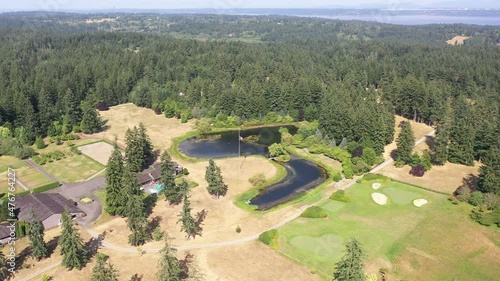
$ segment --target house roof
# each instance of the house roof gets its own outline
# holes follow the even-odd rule
[[[18,220],[30,221],[30,210],[32,209],[36,217],[41,221],[43,221],[55,214],[62,214],[67,208],[71,214],[84,213],[82,210],[75,206],[75,202],[67,199],[60,194],[52,193],[42,193],[38,194],[32,194],[21,196],[16,198],[16,205],[19,209]]]
[[[147,169],[138,174],[138,180],[140,184],[144,184],[148,182],[153,181],[160,179],[161,175],[161,164],[159,163],[155,163],[152,165]]]
[[[11,224],[7,223],[4,223],[0,224],[0,239],[4,239],[8,237],[10,237],[10,229],[6,228]]]

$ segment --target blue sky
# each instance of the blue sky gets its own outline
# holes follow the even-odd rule
[[[17,0],[13,1],[2,1],[0,10],[8,11],[25,10],[49,10],[53,11],[66,10],[118,9],[130,8],[133,9],[173,9],[206,8],[224,9],[247,8],[297,8],[352,7],[356,8],[371,7],[375,6],[383,8],[394,8],[406,6],[412,4],[423,6],[429,6],[440,5],[434,3],[445,3],[449,4],[452,0],[421,0],[417,1],[397,0],[352,0],[348,1],[330,0],[207,0],[203,1],[199,0]],[[488,2],[493,6],[498,6],[494,0],[462,0],[455,2],[459,2],[463,5],[469,3],[476,6],[478,2],[485,3],[480,6],[489,7]]]

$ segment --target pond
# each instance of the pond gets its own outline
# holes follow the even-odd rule
[[[211,136],[207,139],[190,138],[182,142],[179,146],[180,151],[189,157],[202,158],[216,158],[237,157],[241,152],[241,156],[254,155],[267,155],[268,151],[267,146],[281,141],[281,136],[279,132],[279,127],[267,127],[263,128],[243,130],[239,134],[244,138],[253,138],[250,136],[258,136],[253,143],[238,140],[238,131],[230,131]],[[288,163],[281,164],[285,167],[287,173],[286,177],[280,181],[262,190],[259,195],[250,200],[250,204],[258,206],[258,210],[266,210],[291,200],[324,182],[327,178],[327,172],[322,168],[316,164],[300,157],[293,155]],[[296,128],[292,126],[286,128],[292,133],[296,133]]]

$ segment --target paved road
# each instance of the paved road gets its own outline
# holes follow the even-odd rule
[[[52,181],[55,182],[59,182],[59,180],[50,174],[44,169],[33,161],[31,160],[33,159],[28,159],[24,161],[26,162],[25,163],[29,164],[28,165],[33,167]]]
[[[186,250],[220,247],[241,244],[257,239],[260,234],[259,233],[236,240],[196,245],[174,246],[177,250]],[[68,194],[73,192],[82,193],[86,193],[81,189],[93,188],[97,189],[104,188],[105,184],[104,177],[93,179],[93,180],[72,186],[67,185],[60,187],[64,193]],[[302,206],[300,210],[284,219],[284,220],[266,230],[276,229],[281,227],[300,216],[305,209],[311,206],[317,205],[326,200],[328,200],[329,196],[325,196],[314,204]],[[121,252],[133,253],[137,253],[137,248],[118,246],[101,239],[101,246]],[[34,273],[27,277],[19,280],[23,281],[30,280],[59,265],[60,261],[53,264]],[[348,180],[344,179],[337,183],[333,183],[340,189],[346,189],[355,184],[358,177],[354,177],[356,178]],[[80,222],[84,229],[96,239],[100,239],[99,234],[85,222]],[[369,172],[374,173],[379,171],[391,164],[394,160],[391,158],[374,168]],[[434,130],[415,142],[415,146],[425,141],[428,136],[433,136],[435,132]],[[156,253],[160,251],[160,248],[151,248],[142,250],[147,253]]]

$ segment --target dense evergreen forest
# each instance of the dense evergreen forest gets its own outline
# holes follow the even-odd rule
[[[500,47],[486,42],[498,42],[499,28],[460,25],[398,26],[370,23],[279,17],[193,16],[160,16],[174,22],[168,25],[172,32],[193,38],[181,38],[152,30],[135,30],[149,15],[128,15],[128,21],[120,20],[120,27],[128,32],[110,32],[100,26],[105,24],[109,29],[114,22],[102,22],[98,26],[77,23],[89,15],[3,14],[0,21],[0,116],[2,143],[11,142],[8,137],[15,137],[19,145],[33,144],[37,136],[56,136],[79,130],[93,131],[81,126],[89,126],[95,118],[94,108],[97,104],[109,106],[131,101],[137,105],[150,108],[169,117],[175,116],[189,118],[214,117],[219,114],[247,119],[256,119],[272,112],[298,120],[318,121],[321,133],[335,139],[361,142],[381,153],[384,145],[393,140],[394,113],[437,127],[435,162],[443,163],[447,160],[468,165],[482,158],[489,149],[499,143],[500,65]],[[482,43],[459,46],[448,46],[436,43],[458,34],[476,34]],[[255,43],[236,40],[218,40],[230,31],[235,34],[254,34]],[[208,40],[197,40],[200,33],[208,36]],[[429,38],[416,44],[413,39]]]

